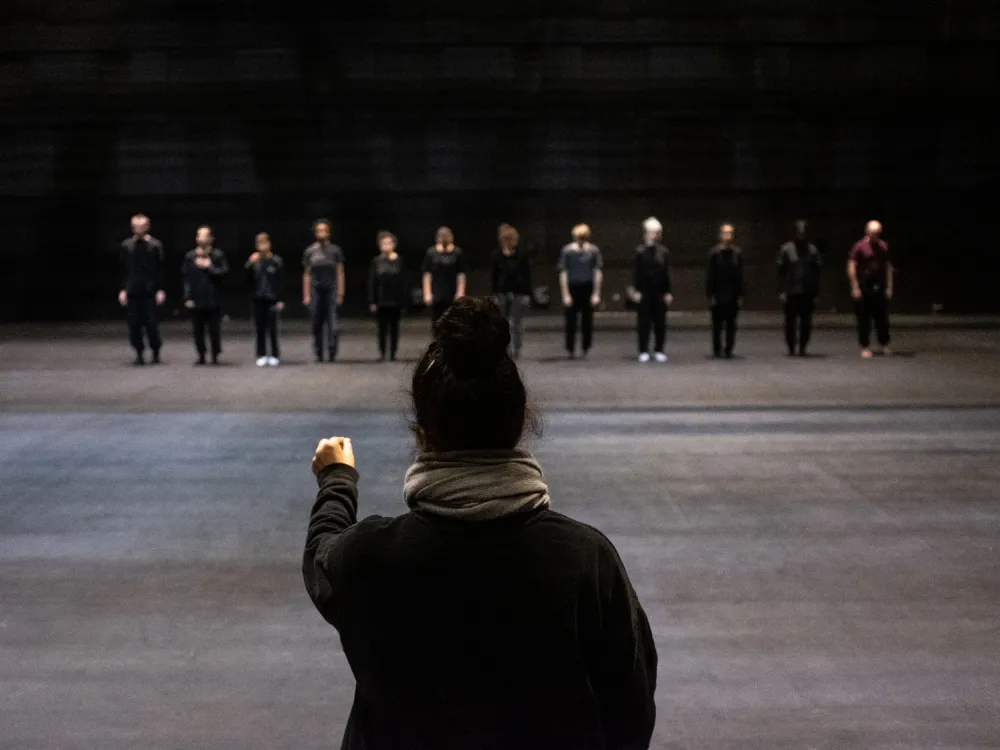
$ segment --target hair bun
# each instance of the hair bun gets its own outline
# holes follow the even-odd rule
[[[464,297],[454,303],[435,324],[435,334],[444,362],[450,370],[460,377],[486,377],[493,373],[507,358],[511,337],[508,323],[494,303],[487,299]]]

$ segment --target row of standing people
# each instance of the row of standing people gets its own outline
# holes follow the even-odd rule
[[[131,341],[138,365],[144,363],[145,338],[157,363],[162,344],[156,320],[156,307],[163,303],[163,244],[149,235],[150,219],[139,214],[132,219],[132,236],[122,243],[122,283],[118,301],[126,307]],[[666,362],[667,311],[673,301],[669,251],[662,242],[662,225],[654,216],[643,222],[643,242],[636,248],[627,293],[636,307],[639,361],[650,362],[649,342],[652,334],[656,361]],[[314,351],[317,361],[336,361],[339,345],[339,307],[344,303],[344,251],[330,241],[330,222],[321,218],[312,224],[315,240],[303,253],[302,301],[311,311]],[[582,357],[587,355],[593,343],[593,311],[600,305],[603,282],[603,256],[583,223],[572,228],[572,241],[561,249],[558,264],[560,293],[565,315],[565,345],[569,358],[576,358],[578,328]],[[196,247],[186,255],[182,266],[184,306],[191,309],[198,364],[204,364],[209,350],[214,364],[221,354],[222,280],[230,272],[225,254],[215,246],[210,226],[201,226],[196,232]],[[871,357],[870,334],[873,320],[882,350],[889,352],[888,302],[893,292],[893,269],[878,221],[866,227],[866,236],[851,249],[847,270],[855,303],[859,343],[864,357]],[[809,241],[806,221],[796,221],[794,239],[780,247],[777,268],[789,355],[806,355],[823,260],[816,245]],[[744,296],[744,261],[731,224],[720,226],[719,243],[709,252],[705,291],[711,312],[713,356],[733,357],[738,315]],[[376,318],[381,359],[397,357],[400,315],[410,301],[405,264],[397,252],[397,237],[385,230],[376,237],[379,253],[370,263],[368,279],[369,307]],[[244,265],[253,298],[258,366],[277,365],[280,360],[278,333],[286,264],[272,251],[270,237],[263,232],[255,237],[255,250]],[[523,316],[533,297],[530,262],[520,248],[517,230],[505,223],[498,231],[499,249],[492,258],[492,293],[511,326],[512,354],[519,357],[523,342]],[[465,296],[467,276],[464,256],[450,229],[441,226],[422,263],[421,295],[434,324],[455,299]]]

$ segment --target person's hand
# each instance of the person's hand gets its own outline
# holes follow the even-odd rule
[[[599,306],[601,300],[600,295],[595,293],[591,298],[591,303],[593,307]]]
[[[194,301],[190,300],[186,301],[185,300],[184,306],[189,309],[194,309],[195,305]]]
[[[563,305],[566,307],[572,307],[573,301],[572,303],[572,299],[570,295],[564,295],[563,298]]]
[[[885,294],[885,296],[887,300],[891,300],[893,296],[893,289],[891,288],[887,288]]]
[[[166,294],[162,289],[156,292],[155,298],[155,302],[157,306],[161,305],[165,302],[166,298]]]
[[[118,301],[120,305],[124,307],[127,306],[127,293],[124,289],[118,293]]]
[[[639,304],[642,302],[643,296],[641,292],[635,291],[632,295],[632,300],[635,304]]]
[[[664,296],[664,300],[665,304],[669,306],[670,305],[672,304],[674,299],[673,295],[668,293]]]
[[[780,293],[779,295],[779,299],[782,303],[786,303],[787,301],[787,294],[785,293]]]
[[[198,256],[195,260],[195,266],[202,269],[211,267],[212,263],[210,258],[206,256]]]
[[[333,437],[319,441],[312,462],[312,472],[317,475],[328,466],[336,464],[343,464],[354,467],[355,463],[354,453],[351,439],[342,437]]]
[[[308,308],[311,304],[311,297],[308,295],[304,295],[303,298],[303,304]]]
[[[259,252],[255,252],[248,258],[248,263],[255,264],[259,261],[261,256]]]
[[[275,311],[280,311],[284,309],[284,303],[282,302],[277,302],[274,306]]]
[[[371,303],[370,307],[370,311],[373,315],[377,312],[377,305]]]
[[[862,296],[861,291],[859,287],[853,287],[851,292],[852,298],[856,300],[860,300]]]
[[[423,300],[425,306],[429,306],[431,305],[433,301],[432,296],[428,295],[424,295]]]
[[[337,305],[341,307],[344,303],[344,296],[343,294],[339,294],[337,298]]]

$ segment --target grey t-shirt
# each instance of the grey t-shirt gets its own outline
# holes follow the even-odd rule
[[[316,242],[305,249],[303,256],[303,265],[305,272],[310,273],[312,285],[324,288],[337,289],[337,266],[344,264],[344,257],[342,249],[337,245],[329,243],[324,246]]]
[[[585,243],[581,249],[575,242],[562,247],[557,270],[567,272],[567,281],[569,285],[576,285],[593,283],[595,272],[603,268],[603,260],[600,249],[591,243]]]

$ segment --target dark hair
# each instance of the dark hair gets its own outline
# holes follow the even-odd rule
[[[396,236],[392,233],[384,230],[377,233],[376,246],[380,248],[382,240],[387,238],[392,240],[394,245],[398,244]]]
[[[320,225],[326,225],[328,229],[332,228],[330,221],[324,218],[319,218],[312,222],[312,226],[313,232]]]
[[[414,417],[412,425],[422,451],[439,452],[463,450],[513,449],[518,445],[526,429],[538,435],[538,423],[528,407],[526,390],[516,365],[507,352],[511,339],[508,323],[492,300],[485,298],[463,297],[456,301],[434,325],[434,338],[414,370],[411,393]]]

